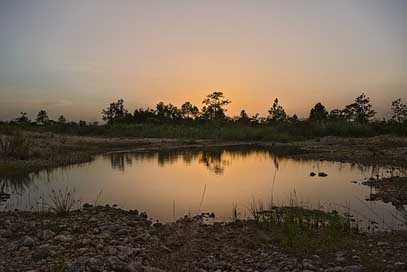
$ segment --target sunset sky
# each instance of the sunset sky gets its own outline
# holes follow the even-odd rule
[[[315,103],[321,101],[329,110],[342,107],[363,91],[369,95],[381,117],[386,113],[392,100],[401,97],[407,103],[407,0],[334,0],[202,1],[72,0],[68,1],[48,0],[0,0],[0,119],[16,118],[20,111],[28,112],[32,118],[41,109],[46,109],[53,119],[62,114],[70,120],[99,120],[101,110],[114,100],[123,98],[128,109],[132,111],[137,107],[154,107],[158,101],[169,102],[179,106],[186,100],[200,106],[204,96],[214,90],[223,91],[232,102],[227,114],[236,115],[243,107],[250,114],[266,114],[276,96],[288,113],[304,117]]]

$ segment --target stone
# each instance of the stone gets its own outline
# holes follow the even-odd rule
[[[147,266],[143,266],[144,272],[164,272],[166,271],[155,267]]]
[[[110,267],[113,269],[118,270],[122,269],[127,265],[117,257],[115,256],[109,256],[107,259],[108,262]]]
[[[55,235],[54,240],[62,242],[68,242],[72,240],[72,238],[70,236],[62,234],[56,236]]]
[[[37,258],[38,259],[44,259],[50,256],[50,245],[48,244],[43,244],[33,251],[33,257]]]
[[[22,241],[21,244],[22,246],[27,247],[32,247],[34,245],[35,241],[34,239],[29,236],[25,236]]]
[[[343,270],[345,272],[357,272],[362,271],[362,267],[359,265],[353,265],[349,266],[345,266]]]

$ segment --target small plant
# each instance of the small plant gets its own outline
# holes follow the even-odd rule
[[[67,188],[64,190],[57,190],[59,191],[52,190],[49,196],[50,202],[49,206],[51,211],[54,212],[59,215],[65,215],[67,214],[75,208],[79,207],[80,205],[80,200],[76,199],[75,194],[75,190],[70,190]]]

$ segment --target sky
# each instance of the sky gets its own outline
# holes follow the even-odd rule
[[[160,101],[180,106],[186,100],[200,106],[205,95],[214,91],[221,91],[233,102],[228,107],[228,115],[237,115],[243,108],[250,114],[266,115],[276,96],[288,113],[306,117],[314,103],[321,102],[329,109],[341,108],[363,92],[372,98],[373,104],[381,117],[388,112],[391,101],[399,97],[407,103],[407,0],[295,0],[197,1],[165,0],[161,1],[123,0],[35,0],[0,0],[0,121],[16,118],[22,110],[33,118],[40,109],[46,109],[53,119],[62,114],[69,120],[100,120],[102,109],[121,97],[130,111],[140,107],[153,107]]]

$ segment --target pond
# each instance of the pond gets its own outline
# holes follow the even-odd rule
[[[5,192],[11,195],[2,200],[1,209],[41,209],[42,203],[46,202],[52,190],[75,190],[75,195],[82,203],[115,204],[122,208],[143,210],[153,219],[165,222],[177,219],[187,214],[194,215],[204,212],[214,212],[217,220],[230,220],[235,205],[241,218],[250,218],[249,206],[254,202],[268,206],[272,201],[274,205],[296,205],[325,210],[349,211],[362,227],[371,225],[371,221],[375,221],[380,229],[394,229],[401,228],[406,216],[407,203],[397,203],[367,200],[375,194],[374,189],[360,183],[370,178],[404,174],[401,170],[393,168],[368,167],[347,163],[294,159],[278,156],[268,149],[235,147],[233,148],[219,148],[180,150],[161,152],[149,152],[115,153],[98,156],[89,163],[54,169],[12,178],[1,178],[0,183],[0,192]],[[322,172],[327,174],[326,178],[317,175]],[[315,172],[316,176],[311,176],[310,172]]]

